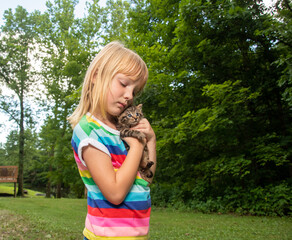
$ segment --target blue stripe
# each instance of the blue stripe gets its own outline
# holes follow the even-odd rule
[[[78,123],[74,129],[74,132],[79,139],[82,140],[87,139],[89,137],[82,127],[81,127],[80,123],[79,125]]]
[[[113,140],[108,137],[102,137],[102,140],[105,145],[109,145],[119,147],[120,149],[125,150],[125,147],[123,141],[119,138],[118,137],[117,141],[111,141]]]
[[[123,152],[118,146],[106,145],[105,145],[111,154],[120,155],[127,155],[127,153],[126,148]]]
[[[129,192],[135,192],[137,193],[146,192],[150,194],[150,189],[149,187],[145,187],[140,185],[133,185],[130,190]],[[89,185],[85,184],[85,185],[88,190],[88,192],[92,192],[99,193],[101,192],[99,188],[98,189],[97,185]]]
[[[99,188],[98,189],[97,185],[89,185],[85,184],[86,188],[87,188],[88,192],[100,193],[101,192]]]
[[[71,144],[76,154],[78,154],[78,149],[76,144],[73,138],[72,137]]]
[[[104,196],[103,196],[101,192],[95,193],[97,192],[92,192],[88,191],[88,198],[90,198],[94,200],[106,200]]]
[[[150,197],[150,192],[129,192],[129,193],[126,197],[124,201],[126,202],[139,201],[147,201]]]
[[[126,197],[124,201],[127,202],[144,201],[148,201],[146,200],[150,198],[150,193],[148,192],[130,192]],[[90,192],[89,190],[88,195],[89,198],[96,200],[106,200],[106,199],[101,192]]]
[[[120,155],[127,155],[127,151],[122,140],[121,139],[119,135],[114,135],[109,137],[107,132],[105,132],[103,128],[97,129],[93,129],[90,134],[89,136],[86,134],[82,128],[80,124],[80,123],[76,125],[74,129],[72,138],[75,143],[72,142],[72,145],[76,153],[78,153],[78,149],[80,142],[88,138],[90,139],[94,139],[101,143],[101,144],[105,145],[111,154]],[[91,123],[85,122],[89,125]]]
[[[95,200],[91,199],[88,195],[87,201],[88,205],[93,208],[107,208],[120,209],[145,210],[151,207],[151,201],[150,197],[147,201],[142,201],[124,202],[118,205],[115,205],[111,203],[106,200]]]
[[[115,135],[109,136],[109,134],[108,133],[103,130],[105,129],[100,128],[98,129],[93,129],[93,130],[89,135],[89,137],[96,138],[102,137],[103,138],[107,138],[107,140],[109,144],[116,145],[120,143],[121,141],[120,137],[119,135]]]

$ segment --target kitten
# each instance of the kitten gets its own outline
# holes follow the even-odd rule
[[[141,104],[137,106],[131,106],[124,110],[118,118],[118,121],[117,128],[120,132],[120,134],[121,138],[128,137],[132,137],[136,138],[140,141],[142,142],[145,138],[146,137],[143,133],[136,130],[129,129],[137,125],[139,122],[143,117],[142,108],[142,104]],[[153,173],[150,169],[154,162],[149,160],[149,158],[148,149],[146,145],[145,146],[140,164],[139,169],[140,174],[143,179],[150,183],[153,177]]]

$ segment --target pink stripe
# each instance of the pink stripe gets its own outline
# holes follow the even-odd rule
[[[84,171],[84,170],[88,170],[88,168],[84,166],[81,162],[76,162],[79,170]]]
[[[88,214],[87,216],[90,222],[94,225],[102,227],[140,227],[149,226],[149,217],[145,218],[108,218],[92,216],[93,215]]]
[[[76,154],[74,150],[73,153],[74,151],[74,157],[77,163],[81,163],[81,162],[77,154],[77,152]]]
[[[89,221],[88,217],[86,218],[86,222],[85,224],[86,228],[97,236],[116,237],[127,237],[136,236],[143,236],[147,235],[149,230],[149,226],[139,227],[102,227],[94,225],[92,225]]]
[[[112,162],[112,164],[114,168],[118,168],[119,169],[120,168],[122,164],[118,162]]]
[[[77,154],[74,152],[74,157],[78,167],[80,170],[88,170],[82,163],[79,158]]]

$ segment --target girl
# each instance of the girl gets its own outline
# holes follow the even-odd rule
[[[129,239],[148,239],[149,223],[151,207],[150,190],[147,182],[140,177],[138,169],[144,146],[146,143],[149,150],[149,158],[155,163],[151,169],[154,174],[156,166],[156,136],[148,121],[144,119],[134,128],[146,134],[146,142],[142,143],[135,138],[129,137],[124,139],[131,149],[127,152],[116,128],[116,117],[128,106],[133,102],[133,97],[142,90],[146,83],[148,76],[148,70],[142,59],[135,53],[116,41],[105,46],[97,55],[89,67],[85,77],[80,101],[78,106],[74,112],[68,119],[73,128],[72,145],[76,162],[82,179],[88,191],[87,198],[88,210],[85,223],[84,239]]]

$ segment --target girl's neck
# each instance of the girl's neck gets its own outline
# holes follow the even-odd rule
[[[117,118],[108,114],[107,113],[107,117],[105,118],[103,117],[101,113],[97,112],[93,113],[93,115],[101,121],[108,126],[113,129],[116,129],[117,119]]]

